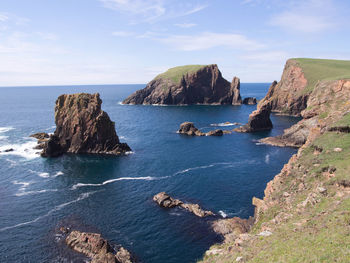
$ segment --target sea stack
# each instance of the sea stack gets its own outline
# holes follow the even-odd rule
[[[55,117],[56,129],[54,133],[45,144],[44,148],[41,155],[44,157],[55,157],[67,153],[74,153],[78,154],[82,153],[119,155],[132,150],[126,143],[120,143],[120,142],[115,130],[115,123],[111,121],[107,113],[101,109],[102,101],[99,94],[77,93],[79,94],[62,95],[56,100]]]
[[[268,130],[272,129],[273,126],[270,117],[271,109],[271,105],[269,101],[263,101],[258,104],[257,108],[258,109],[254,111],[249,115],[249,119],[247,124],[238,128],[234,129],[234,131],[239,132],[247,132],[245,133],[254,132]],[[275,80],[270,87],[270,90],[274,88],[277,84]]]
[[[124,100],[122,104],[155,104],[178,105],[203,104],[242,104],[240,93],[240,80],[236,76],[231,83],[224,79],[216,64],[212,65],[189,65],[172,68],[165,72],[159,75],[150,82],[149,82],[145,88],[137,91]]]

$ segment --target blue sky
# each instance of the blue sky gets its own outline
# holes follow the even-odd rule
[[[217,64],[226,79],[230,80],[235,76],[240,77],[242,82],[271,82],[280,78],[286,58],[301,57],[350,59],[350,15],[350,0],[220,0],[216,1],[166,0],[0,0],[0,86],[29,85],[97,84],[146,83],[156,75],[171,67],[188,64]]]

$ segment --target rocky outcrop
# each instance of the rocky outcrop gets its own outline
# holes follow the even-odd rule
[[[102,238],[100,234],[94,233],[89,233],[77,231],[72,231],[66,238],[66,243],[70,248],[91,258],[91,263],[131,263],[136,261],[130,253],[126,249],[121,246],[114,248],[112,246],[107,240]]]
[[[74,153],[78,154],[83,153],[119,155],[131,150],[129,146],[125,143],[120,142],[115,130],[115,124],[110,119],[107,113],[101,110],[102,101],[98,93],[94,94],[80,93],[79,94],[63,95],[59,96],[56,102],[55,113],[55,117],[56,129],[54,133],[45,144],[45,146],[41,155],[45,157],[55,157],[65,153]]]
[[[192,122],[185,122],[180,125],[180,128],[177,133],[184,134],[191,136],[221,136],[225,133],[222,130],[218,129],[204,133],[197,129]]]
[[[273,126],[270,117],[271,110],[271,106],[269,101],[262,101],[264,102],[259,102],[257,109],[250,114],[249,117],[248,123],[243,126],[234,129],[234,131],[239,132],[248,132],[246,133],[268,130],[272,129]],[[274,81],[271,86],[270,89],[276,86],[278,82]]]
[[[249,231],[254,222],[254,218],[252,216],[248,219],[242,219],[238,217],[234,217],[232,218],[215,220],[212,224],[212,228],[216,233],[221,235],[225,237],[225,242],[228,242],[233,240],[239,236],[241,234],[243,234]]]
[[[257,103],[257,99],[254,97],[246,97],[248,98],[244,98],[243,103],[243,104],[250,105],[256,105]]]
[[[180,207],[186,210],[187,210],[197,216],[200,217],[214,216],[215,215],[213,212],[204,210],[197,204],[185,203],[177,199],[175,199],[170,196],[166,193],[162,192],[157,194],[153,197],[153,200],[160,206],[166,208]]]
[[[305,76],[302,68],[295,59],[289,59],[286,63],[281,79],[276,85],[272,85],[264,99],[261,102],[264,103],[268,101],[271,107],[271,111],[276,113],[296,116],[300,116],[302,111],[307,107],[307,101],[309,94],[306,89],[308,82]]]
[[[197,66],[199,65],[191,65],[189,66],[175,67],[160,75],[147,84],[145,88],[137,91],[124,100],[122,104],[156,104],[179,105],[202,104],[241,104],[240,91],[240,81],[236,76],[231,84],[222,77],[217,65]]]
[[[242,101],[240,93],[240,79],[238,77],[234,77],[231,83],[231,87],[230,92],[232,95],[232,105],[241,105],[242,103]]]
[[[40,133],[36,133],[29,136],[30,137],[34,138],[38,140],[37,142],[37,146],[34,147],[34,149],[39,149],[37,150],[44,149],[45,147],[45,145],[48,141],[50,136],[49,135],[49,134],[42,132],[38,132]]]

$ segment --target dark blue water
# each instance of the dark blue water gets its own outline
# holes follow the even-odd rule
[[[14,153],[0,153],[0,262],[60,262],[81,261],[81,256],[73,253],[62,244],[62,239],[57,233],[57,228],[62,225],[69,225],[82,230],[97,231],[110,240],[127,248],[144,262],[160,263],[169,262],[196,262],[213,243],[221,241],[210,229],[208,220],[198,218],[179,209],[165,210],[153,203],[152,196],[163,190],[182,200],[198,203],[204,208],[218,213],[246,218],[253,215],[252,196],[262,197],[267,182],[273,178],[296,150],[288,148],[279,148],[256,144],[255,140],[265,136],[280,134],[284,128],[289,127],[296,119],[279,116],[271,116],[275,127],[272,131],[256,134],[243,134],[235,133],[221,137],[187,137],[175,133],[181,122],[194,121],[196,126],[205,130],[213,129],[210,124],[228,122],[245,123],[256,106],[131,106],[118,104],[121,100],[144,85],[114,85],[116,86],[28,87],[1,88],[0,107],[0,151],[13,147]],[[27,137],[34,132],[54,132],[54,103],[59,94],[77,92],[99,92],[103,101],[103,108],[116,123],[116,129],[121,140],[129,144],[134,153],[123,157],[112,157],[68,155],[55,159],[45,159],[38,157],[31,148],[36,142]],[[241,91],[243,96],[255,96],[261,99],[267,92],[268,84],[242,84]],[[222,127],[229,130],[235,126]]]

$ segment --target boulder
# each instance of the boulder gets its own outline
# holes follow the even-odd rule
[[[56,102],[55,113],[55,117],[56,129],[54,133],[45,144],[45,146],[41,155],[45,157],[55,157],[65,153],[73,153],[78,154],[83,153],[119,155],[131,150],[129,146],[125,143],[120,142],[115,130],[115,124],[110,119],[107,113],[101,109],[102,101],[99,94],[77,93],[79,94],[63,95],[59,96]]]
[[[189,65],[172,68],[165,72],[157,76],[143,89],[137,91],[124,100],[122,104],[158,104],[179,105],[202,104],[241,104],[241,100],[239,92],[240,84],[239,79],[235,77],[231,84],[222,77],[217,65],[213,64],[214,65]]]
[[[49,138],[49,134],[48,133],[40,132],[38,133],[36,133],[29,136],[30,137],[32,137],[39,140],[47,139]]]
[[[184,134],[191,136],[221,136],[225,133],[223,131],[219,129],[207,132],[208,133],[204,133],[199,130],[195,127],[193,122],[185,122],[180,125],[180,128],[177,133]]]
[[[166,193],[162,192],[157,194],[153,197],[153,199],[159,206],[167,208],[171,208],[179,206],[180,207],[194,214],[199,217],[203,217],[212,216],[216,215],[213,212],[204,210],[200,208],[201,207],[197,204],[185,203],[177,199],[175,199],[170,196]]]
[[[246,97],[248,98],[244,98],[243,103],[243,104],[252,105],[256,105],[257,103],[257,99],[254,97]]]
[[[94,263],[129,263],[136,262],[132,256],[125,248],[121,247],[114,249],[111,245],[107,240],[102,238],[100,234],[94,233],[89,233],[77,231],[72,231],[66,238],[66,244],[71,248],[76,251],[85,255],[92,259],[91,262]]]

